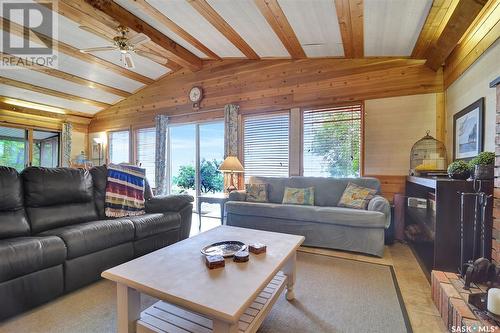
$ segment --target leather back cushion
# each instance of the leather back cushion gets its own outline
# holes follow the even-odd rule
[[[21,177],[15,169],[7,167],[0,166],[0,239],[12,237],[29,235],[30,230],[23,205],[23,191]]]
[[[100,166],[94,167],[90,169],[90,173],[93,179],[95,203],[98,214],[101,219],[106,219],[104,205],[107,180],[107,168],[104,164],[104,166]],[[152,191],[146,178],[145,182],[144,199],[149,200],[153,196]]]
[[[24,196],[26,208],[33,232],[36,233],[57,227],[99,219],[95,208],[92,177],[87,170],[80,169],[60,168],[49,168],[29,167],[22,172],[24,187]]]

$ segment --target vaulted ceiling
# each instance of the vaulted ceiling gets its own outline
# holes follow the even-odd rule
[[[0,69],[0,103],[11,101],[30,102],[57,108],[71,114],[90,116],[116,103],[165,76],[181,69],[196,71],[201,69],[206,62],[238,58],[258,60],[275,59],[387,57],[425,59],[432,69],[437,70],[453,49],[486,2],[481,0],[171,0],[59,0],[55,8],[59,27],[56,37],[59,54],[59,65],[57,69],[41,66],[33,66],[29,69]],[[152,40],[141,45],[137,49],[168,59],[167,63],[162,64],[133,53],[135,68],[124,68],[119,51],[108,51],[81,53],[79,49],[111,45],[110,39],[117,35],[116,28],[120,25],[130,28],[130,35],[144,33]],[[2,18],[2,30],[9,29],[12,39],[21,42],[24,37],[22,17],[11,16],[10,20]],[[32,45],[43,45],[50,37],[34,32],[29,34]],[[45,10],[52,10],[42,1],[35,1]]]

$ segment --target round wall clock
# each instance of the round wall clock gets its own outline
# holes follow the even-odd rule
[[[192,103],[199,104],[203,97],[203,93],[202,88],[198,86],[193,86],[189,92],[189,98]]]

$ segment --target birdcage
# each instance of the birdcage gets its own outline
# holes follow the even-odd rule
[[[447,154],[445,145],[431,136],[427,130],[427,134],[421,139],[414,144],[411,150],[410,161],[410,175],[421,176],[437,176],[446,175],[447,161]]]

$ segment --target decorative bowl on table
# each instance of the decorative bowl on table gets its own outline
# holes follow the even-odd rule
[[[215,255],[220,255],[226,258],[234,256],[238,252],[242,250],[246,250],[247,246],[243,242],[237,241],[221,241],[223,242],[218,242],[208,245],[201,249],[201,253],[208,256]]]

